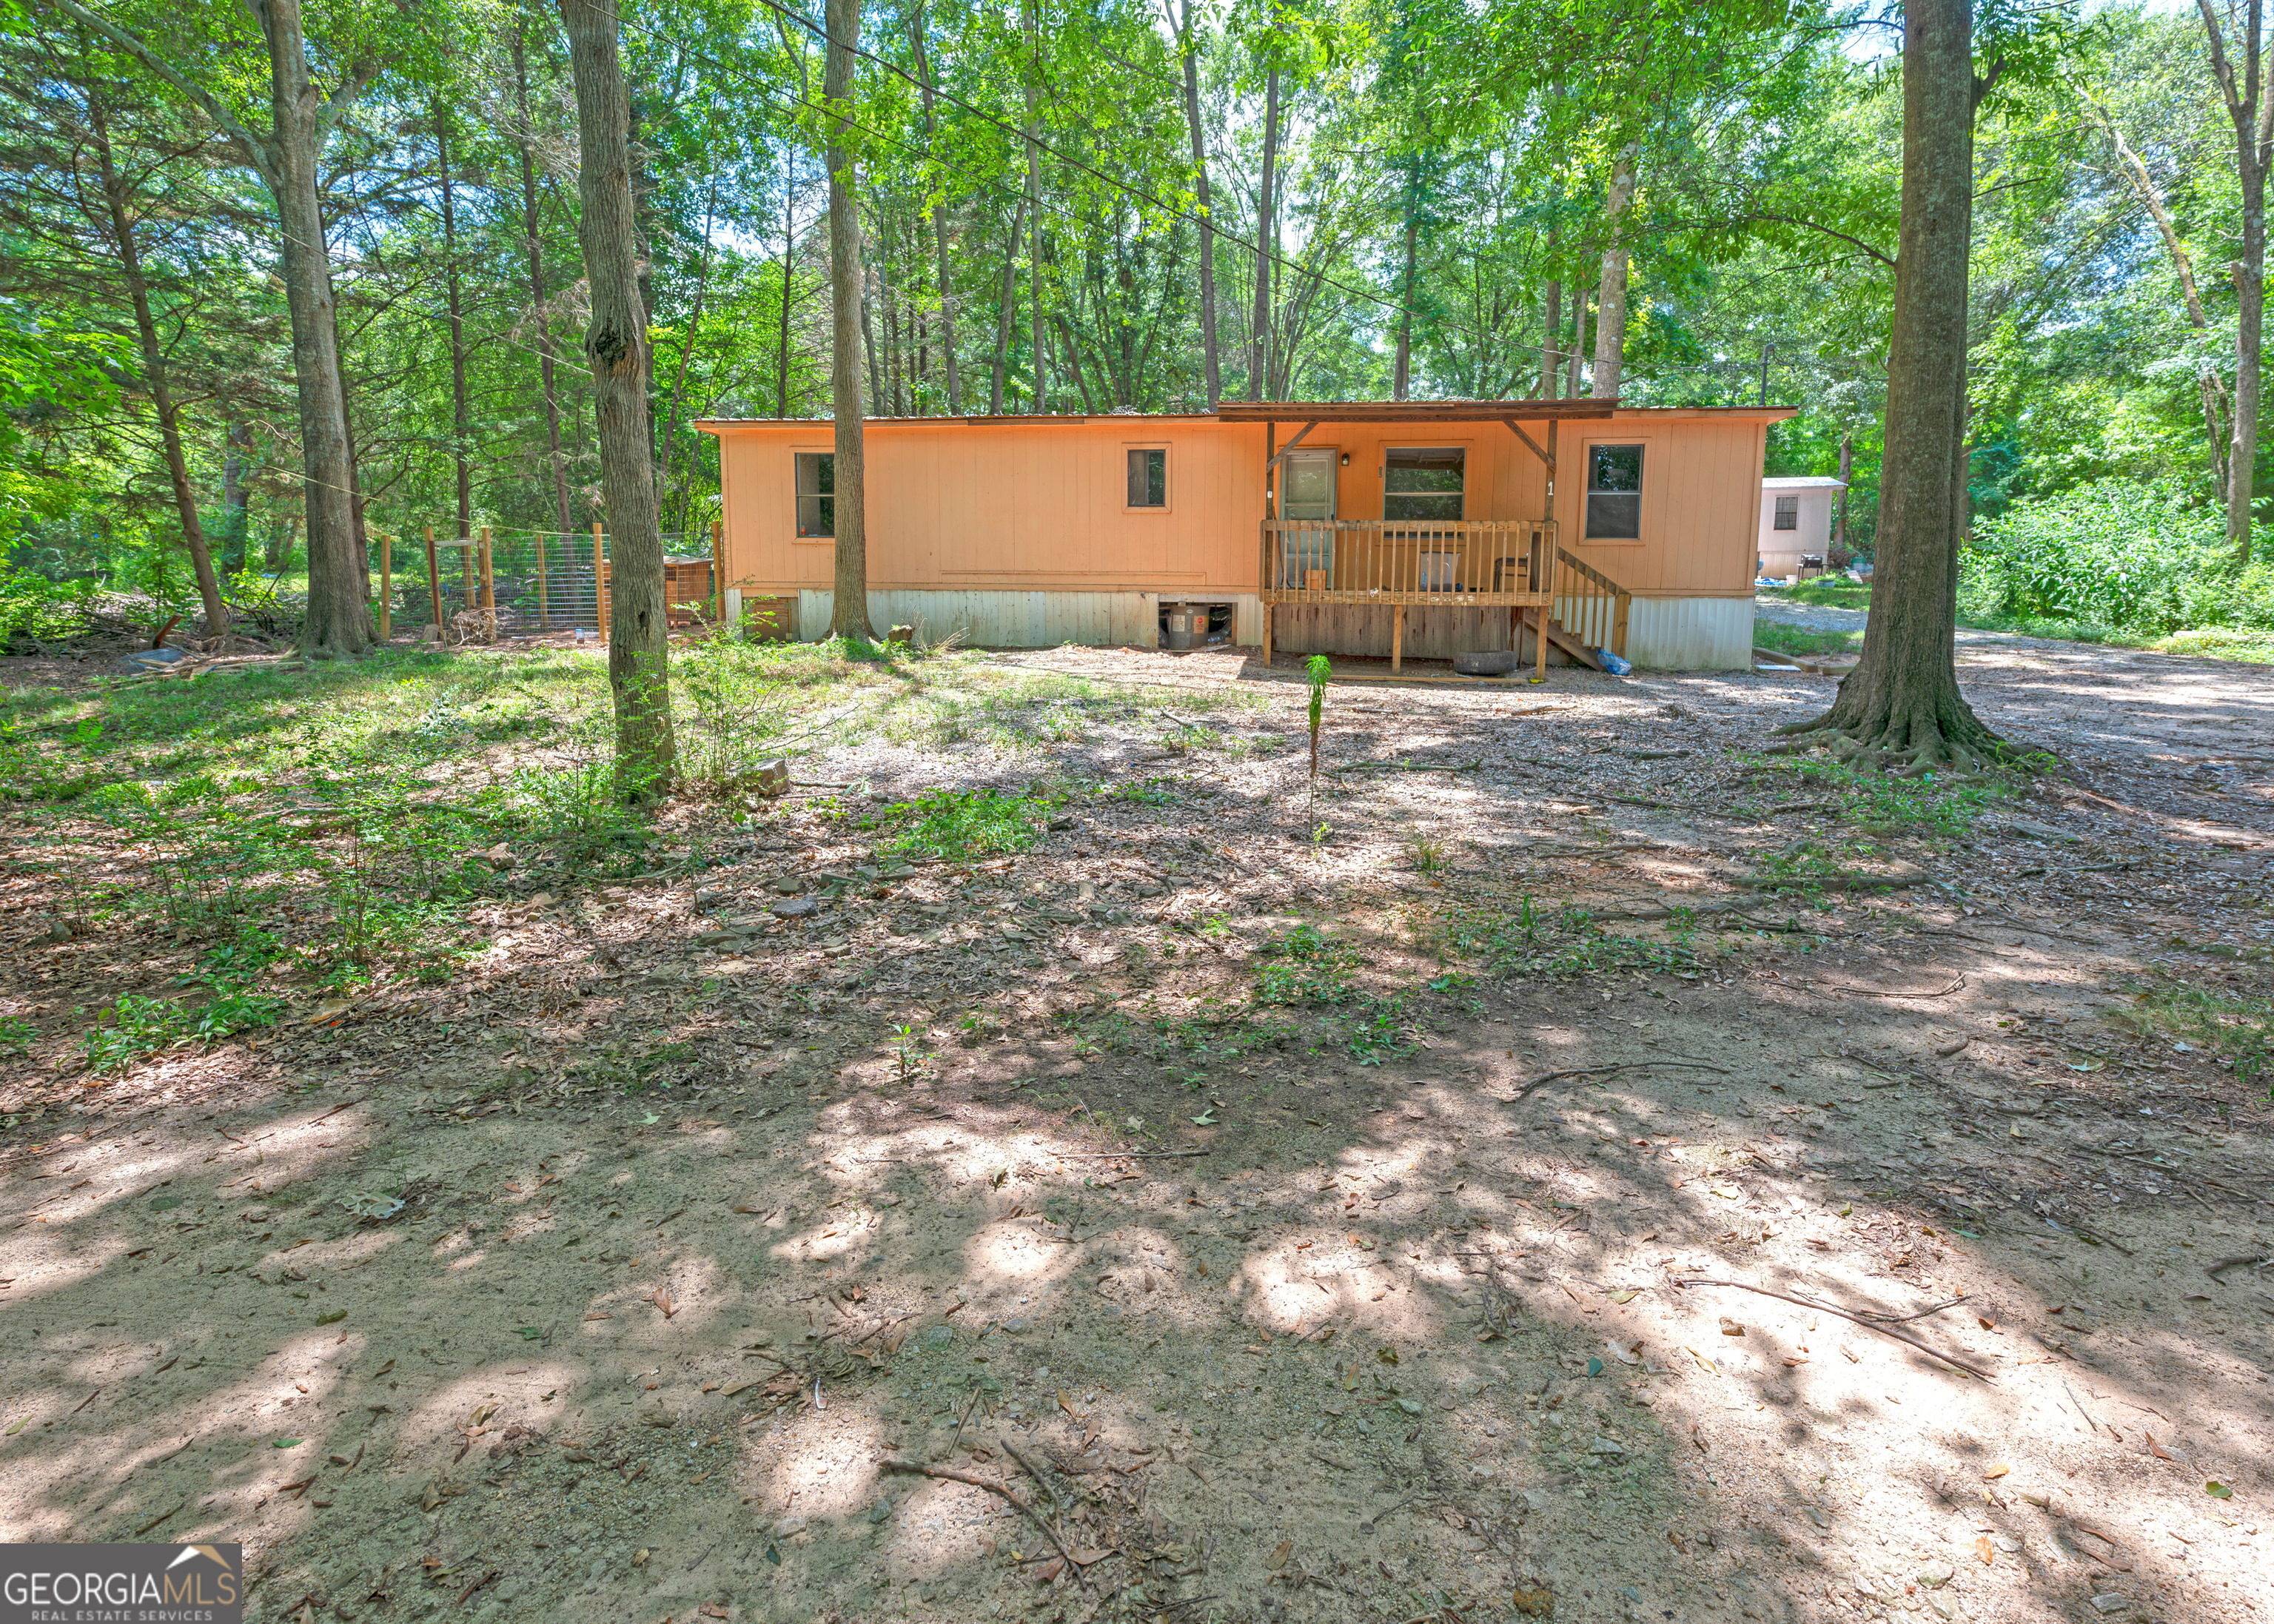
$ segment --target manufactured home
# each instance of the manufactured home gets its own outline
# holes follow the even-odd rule
[[[1847,487],[1840,479],[1825,477],[1791,477],[1763,479],[1760,489],[1757,567],[1762,578],[1796,581],[1805,574],[1821,573],[1826,568],[1838,498]]]
[[[1579,400],[1224,403],[1212,414],[875,418],[864,426],[870,619],[997,648],[1094,643],[1150,647],[1210,628],[1264,651],[1435,658],[1473,650],[1517,650],[1525,664],[1598,663],[1603,649],[1656,668],[1743,668],[1749,664],[1765,433],[1792,408],[1642,409]],[[833,601],[834,456],[827,420],[713,420],[698,425],[719,439],[723,494],[719,576],[749,613],[807,640],[826,635]]]

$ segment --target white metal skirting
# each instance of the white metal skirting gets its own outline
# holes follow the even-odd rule
[[[1754,604],[1750,598],[1637,598],[1630,600],[1626,655],[1637,666],[1668,670],[1750,669]]]
[[[870,619],[879,634],[895,623],[912,626],[929,642],[955,635],[966,644],[1001,648],[1054,647],[1064,644],[1157,647],[1161,593],[905,590],[876,590],[870,592]],[[799,594],[798,631],[802,641],[819,641],[828,637],[833,610],[833,590],[802,590]],[[1244,601],[1238,620],[1248,619]]]

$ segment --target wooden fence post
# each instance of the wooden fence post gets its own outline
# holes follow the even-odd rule
[[[429,525],[425,528],[425,551],[430,586],[430,602],[437,644],[444,640],[439,582],[439,567],[433,528]]]
[[[490,526],[481,528],[479,539],[480,601],[485,635],[494,641],[497,630],[491,534]]]
[[[535,531],[535,568],[538,612],[541,631],[549,630],[549,617],[546,574],[545,532]]]
[[[391,639],[391,537],[382,532],[380,537],[381,568],[381,597],[379,619],[380,641],[384,643]]]
[[[603,523],[597,520],[592,523],[595,609],[599,639],[605,645],[608,640],[608,625],[606,609],[606,594],[604,583],[605,562],[603,555]]]

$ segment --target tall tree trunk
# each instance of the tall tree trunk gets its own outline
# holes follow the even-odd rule
[[[1197,48],[1193,28],[1193,0],[1184,0],[1180,11],[1171,13],[1171,22],[1178,37],[1183,69],[1183,96],[1193,158],[1200,242],[1199,285],[1205,383],[1209,410],[1213,410],[1221,401],[1222,394],[1210,184],[1197,79]]]
[[[2232,271],[2237,295],[2237,351],[2226,486],[2227,539],[2240,562],[2251,558],[2258,416],[2261,409],[2265,259],[2265,192],[2269,167],[2274,164],[2274,86],[2266,82],[2263,41],[2264,0],[2231,0],[2225,9],[2242,22],[2242,38],[2230,42],[2210,0],[2196,0],[2210,48],[2213,77],[2219,86],[2235,137],[2236,171],[2242,204],[2241,252]]]
[[[793,279],[794,248],[794,155],[785,154],[785,249],[782,261],[778,348],[778,417],[788,417],[791,312],[794,290]]]
[[[1587,291],[1583,284],[1573,288],[1573,322],[1571,343],[1565,358],[1566,372],[1565,396],[1577,399],[1579,395],[1582,375],[1582,357],[1586,350]]]
[[[553,495],[557,529],[565,535],[572,527],[555,375],[555,356],[550,327],[542,255],[539,204],[532,150],[534,137],[525,67],[525,21],[517,25],[513,44],[513,62],[520,126],[516,135],[519,161],[525,253],[547,434],[547,465]]]
[[[277,209],[281,267],[290,320],[302,450],[310,589],[299,647],[311,658],[356,655],[376,641],[365,578],[359,570],[353,507],[353,477],[318,169],[325,134],[378,68],[368,58],[351,62],[341,85],[328,96],[313,83],[307,62],[299,0],[248,0],[269,57],[270,126],[265,134],[252,131],[205,85],[169,63],[132,34],[75,0],[54,0],[59,10],[123,48],[203,111],[223,134],[232,154],[258,175]]]
[[[561,0],[578,107],[581,218],[578,225],[592,311],[585,346],[593,370],[603,489],[610,541],[609,675],[616,723],[618,787],[628,799],[644,800],[665,793],[674,775],[674,750],[669,702],[667,624],[649,399],[651,368],[630,176],[629,104],[621,57],[616,0]]]
[[[1009,337],[1015,314],[1016,274],[1020,233],[1026,216],[1026,198],[1021,191],[1015,208],[1005,248],[1000,297],[998,300],[998,329],[993,360],[990,413],[999,416],[1004,409]]]
[[[874,267],[863,260],[859,309],[862,357],[868,375],[867,401],[882,402],[884,395],[881,386],[877,349],[875,338],[873,308],[870,286],[874,274]]]
[[[310,79],[298,0],[257,0],[256,7],[270,56],[276,202],[281,230],[281,262],[290,320],[302,449],[309,596],[298,650],[309,658],[355,657],[376,642],[365,579],[358,568],[352,500],[354,486],[336,327],[336,305],[320,200],[319,167],[323,98]]]
[[[432,103],[436,134],[440,203],[444,240],[444,287],[450,353],[453,412],[453,442],[458,538],[463,542],[471,538],[471,406],[468,394],[461,276],[456,235],[455,184],[450,154],[448,108],[438,95]]]
[[[222,480],[222,498],[226,517],[221,570],[224,575],[234,577],[246,568],[249,528],[249,492],[247,481],[253,445],[252,425],[232,414],[225,427]]]
[[[1839,495],[1836,523],[1832,545],[1834,553],[1847,553],[1849,491],[1852,476],[1853,456],[1852,434],[1843,433],[1841,438],[1838,471],[1841,491]]]
[[[1418,223],[1415,177],[1409,175],[1406,187],[1403,267],[1400,286],[1397,335],[1393,369],[1393,399],[1401,401],[1408,398],[1413,312],[1412,308],[1416,269]]]
[[[1832,733],[1834,753],[1915,771],[1954,765],[1965,768],[2007,751],[1976,717],[1958,688],[1954,661],[1956,571],[1964,497],[1969,259],[1973,191],[1972,114],[1985,86],[1972,72],[1970,0],[1907,0],[1903,25],[1903,177],[1871,610],[1862,658],[1824,717],[1785,731]]]
[[[1280,105],[1280,74],[1275,67],[1267,74],[1267,102],[1261,158],[1256,263],[1253,314],[1251,398],[1259,402],[1267,398],[1267,371],[1269,357],[1272,306],[1270,295],[1273,249],[1276,167]]]
[[[1630,144],[1617,154],[1606,204],[1605,222],[1611,239],[1602,256],[1600,281],[1596,303],[1596,340],[1592,397],[1610,400],[1619,395],[1623,374],[1630,253],[1623,233],[1636,184],[1635,167],[1638,149]]]
[[[1027,206],[1029,221],[1029,320],[1032,373],[1032,410],[1040,415],[1049,412],[1044,351],[1045,340],[1043,311],[1043,233],[1041,226],[1039,149],[1035,109],[1040,45],[1035,0],[1027,0],[1021,10],[1028,52],[1022,68],[1025,109],[1025,127]]]
[[[940,347],[950,415],[961,415],[963,410],[957,359],[949,266],[948,238],[945,202],[934,199],[930,207],[937,267],[938,307],[941,327]],[[926,28],[923,8],[920,2],[913,11],[910,30],[925,122],[928,156],[937,157],[937,132],[934,90],[926,47]]]
[[[2210,327],[2200,294],[2191,255],[2176,230],[2162,192],[2138,154],[2128,144],[2105,108],[2088,99],[2085,104],[2110,138],[2124,173],[2155,223],[2174,270],[2189,323],[2200,335],[2208,337]],[[2232,446],[2227,425],[2232,405],[2217,366],[2207,363],[2199,369],[2197,383],[2216,485],[2223,507],[2228,501]]]
[[[692,352],[699,337],[713,250],[717,188],[714,176],[707,200],[703,247],[686,334],[675,368],[673,385],[666,409],[659,467],[662,478],[666,484],[672,481],[680,410]],[[687,514],[691,494],[691,480],[682,477],[679,481],[679,533],[684,537],[687,530]]]
[[[182,442],[178,410],[171,394],[166,357],[150,303],[134,222],[129,212],[125,182],[117,171],[108,127],[108,116],[95,75],[88,75],[86,99],[112,244],[117,253],[135,318],[137,334],[182,532],[198,583],[207,639],[226,639],[230,621],[202,526]]]
[[[874,642],[868,608],[868,577],[865,539],[863,409],[859,372],[862,285],[860,228],[854,197],[857,173],[845,138],[849,121],[841,117],[833,124],[827,151],[832,316],[832,367],[834,421],[833,500],[835,568],[832,631],[837,637]],[[825,18],[827,37],[824,98],[833,110],[851,97],[861,17],[860,0],[826,0]]]
[[[1562,285],[1560,281],[1550,280],[1545,288],[1542,316],[1543,325],[1539,392],[1540,398],[1552,399],[1558,397],[1559,369],[1558,365],[1562,323]]]

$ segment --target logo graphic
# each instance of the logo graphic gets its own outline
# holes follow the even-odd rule
[[[239,1545],[49,1544],[0,1545],[0,1624],[243,1624],[244,1599],[242,1552]]]

